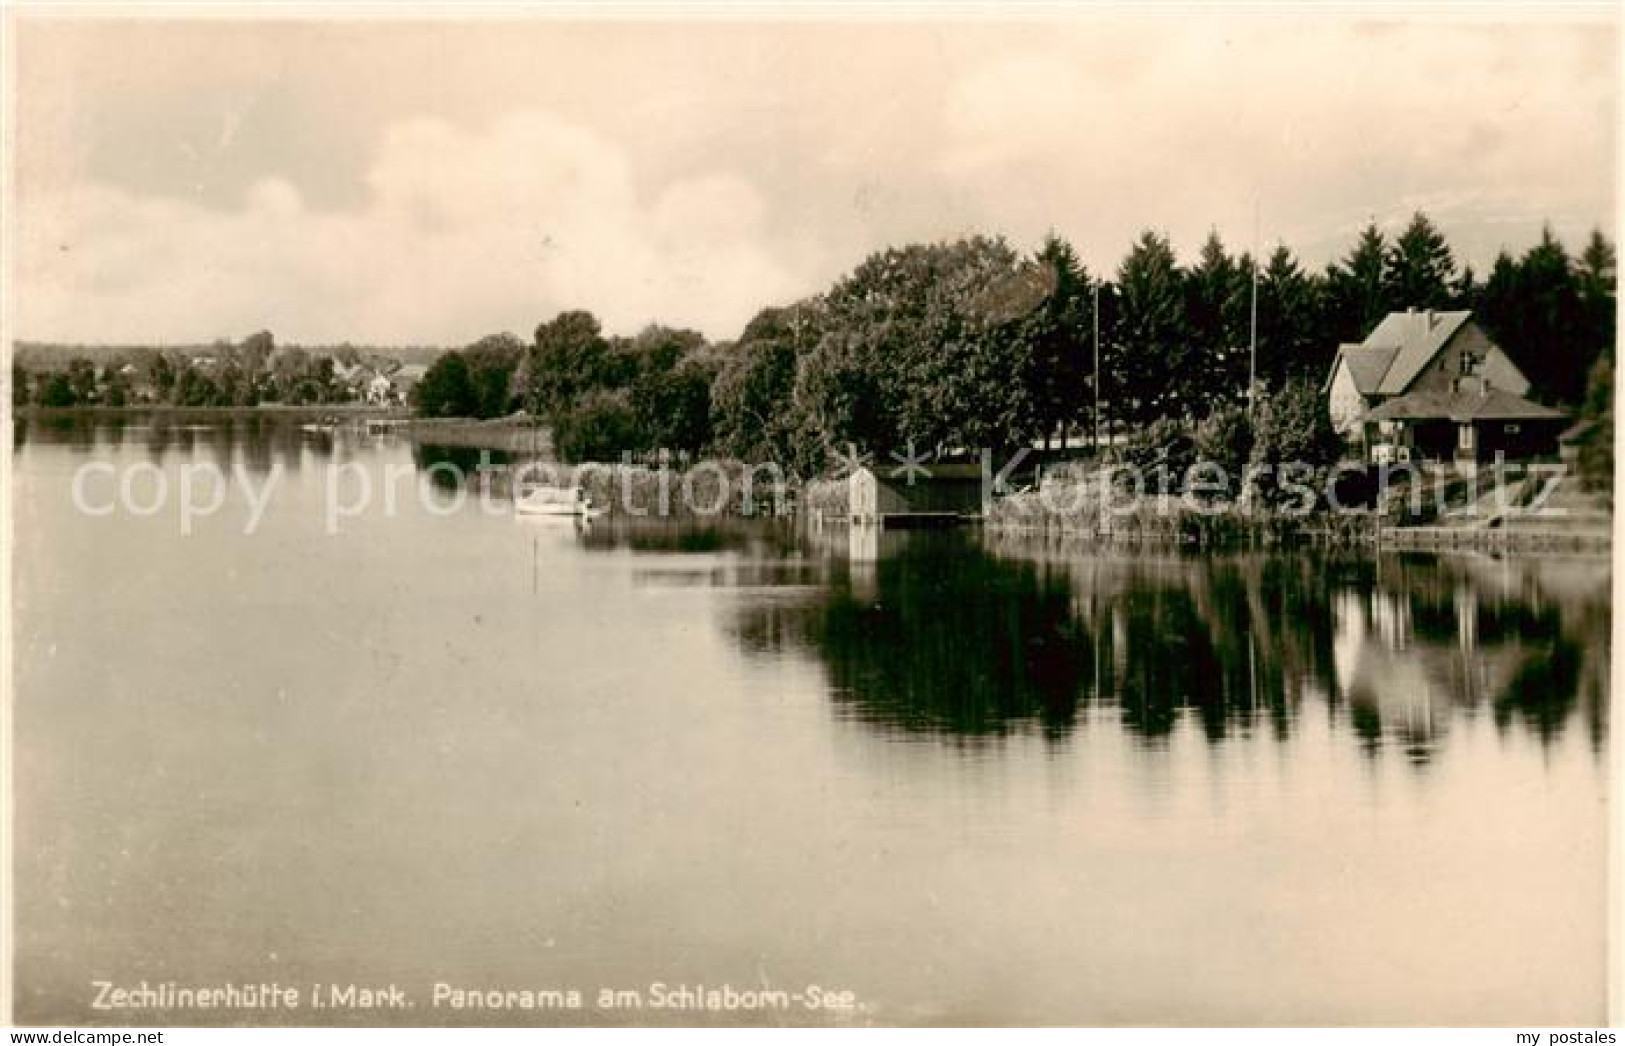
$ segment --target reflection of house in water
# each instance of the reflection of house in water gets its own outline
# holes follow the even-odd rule
[[[865,570],[872,578],[874,565],[881,560],[899,555],[912,537],[912,532],[905,530],[886,529],[873,525],[854,524],[846,527],[848,534],[848,555],[854,571]]]
[[[1384,730],[1395,731],[1407,742],[1430,742],[1442,725],[1441,706],[1448,701],[1425,669],[1422,656],[1411,643],[1406,601],[1380,592],[1343,591],[1334,597],[1335,651],[1337,682],[1350,706],[1356,725],[1374,742]]]
[[[1482,592],[1472,579],[1460,573],[1446,579],[1431,575],[1425,588],[1405,585],[1341,590],[1333,598],[1337,682],[1357,727],[1372,742],[1385,733],[1417,748],[1419,756],[1443,734],[1455,713],[1490,708],[1499,716],[1514,709],[1528,714],[1532,706],[1553,699],[1551,672],[1564,665],[1564,651],[1573,645],[1561,636],[1557,608],[1523,600],[1503,603],[1498,594]]]
[[[1549,742],[1583,709],[1595,744],[1605,738],[1608,609],[1606,567],[1586,567],[1601,584],[1584,590],[1574,570],[1567,589],[1548,584],[1530,561],[1465,563],[1459,557],[1383,556],[1117,554],[1053,541],[960,530],[896,532],[844,525],[807,528],[801,535],[828,573],[790,595],[742,599],[730,631],[752,652],[799,650],[817,657],[829,674],[831,697],[842,714],[885,729],[956,737],[991,737],[1036,727],[1054,739],[1086,726],[1125,730],[1152,747],[1192,728],[1211,743],[1260,731],[1288,740],[1307,716],[1329,711],[1338,730],[1376,750],[1384,741],[1420,762],[1430,756],[1454,720],[1489,717],[1497,731],[1521,727]]]

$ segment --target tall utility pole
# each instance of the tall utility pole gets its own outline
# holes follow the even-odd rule
[[[1096,279],[1093,289],[1093,307],[1092,312],[1093,334],[1093,410],[1092,414],[1093,448],[1098,455],[1100,445],[1100,327],[1099,316],[1100,294],[1100,283]]]
[[[1252,267],[1249,350],[1249,363],[1247,399],[1249,417],[1253,414],[1255,396],[1258,307],[1259,261],[1255,256]]]
[[[1261,261],[1259,254],[1259,203],[1255,197],[1255,226],[1254,230],[1251,289],[1249,349],[1249,366],[1247,392],[1247,407],[1249,419],[1253,417],[1255,401],[1258,300],[1259,272]]]

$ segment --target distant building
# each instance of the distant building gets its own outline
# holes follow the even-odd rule
[[[908,468],[902,467],[858,468],[849,477],[849,512],[852,522],[893,526],[946,524],[983,513],[983,477],[980,465],[933,464]]]
[[[422,379],[429,368],[425,364],[409,363],[399,367],[390,376],[394,389],[394,393],[402,403],[408,402],[411,391]]]
[[[1427,461],[1467,465],[1494,461],[1499,453],[1506,461],[1554,457],[1567,419],[1563,412],[1526,400],[1529,381],[1501,348],[1494,344],[1466,311],[1411,310],[1390,313],[1361,343],[1340,346],[1325,387],[1333,425],[1368,462]]]
[[[118,369],[128,388],[129,401],[136,403],[153,402],[159,398],[159,391],[147,370],[132,363],[126,363]]]
[[[366,402],[372,405],[390,405],[398,400],[395,383],[389,376],[377,372],[366,382],[364,390]]]

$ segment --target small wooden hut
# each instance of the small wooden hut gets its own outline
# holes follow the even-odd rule
[[[934,464],[912,468],[880,466],[855,470],[849,478],[849,512],[852,523],[886,526],[928,526],[953,525],[981,515],[984,510],[983,474],[980,465]]]

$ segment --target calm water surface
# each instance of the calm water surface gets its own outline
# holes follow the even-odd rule
[[[804,534],[771,525],[716,527],[542,525],[487,512],[423,469],[448,455],[390,439],[245,420],[197,428],[147,421],[18,425],[16,465],[18,1018],[34,1023],[220,1023],[219,1013],[97,1013],[92,982],[400,984],[417,1005],[406,1013],[248,1014],[226,1020],[366,1023],[821,1022],[1595,1024],[1605,1019],[1608,562],[1460,557],[1103,555],[981,535]],[[239,467],[223,509],[182,534],[175,510],[87,517],[70,500],[76,468],[154,463],[173,487],[193,462]],[[851,990],[861,1007],[845,1015],[597,1011],[596,991],[653,984]],[[493,1014],[432,1007],[434,983],[485,989],[580,988],[583,1011]],[[327,534],[329,466],[343,464],[347,505],[367,474],[374,502]],[[273,493],[252,537],[248,482]],[[117,484],[100,474],[85,489],[104,502]]]

